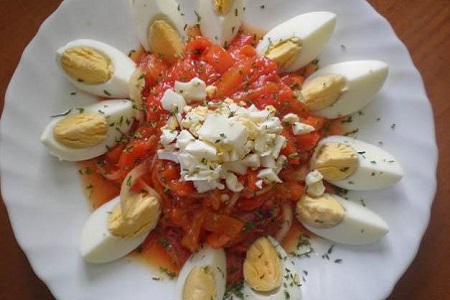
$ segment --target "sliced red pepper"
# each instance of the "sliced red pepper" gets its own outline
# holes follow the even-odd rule
[[[206,213],[205,211],[200,211],[195,213],[192,220],[190,224],[185,224],[185,232],[181,241],[181,244],[188,249],[193,252],[198,250],[201,246],[199,240],[203,225],[205,221]]]
[[[231,237],[235,237],[239,235],[245,224],[241,221],[235,218],[229,216],[213,213],[208,213],[204,222],[203,227],[205,230],[213,232],[225,234]]]
[[[218,72],[222,74],[230,68],[234,63],[234,61],[232,57],[226,50],[221,47],[217,45],[211,45],[205,52],[204,56],[204,60],[210,65]]]
[[[303,135],[299,135],[295,138],[297,142],[297,148],[302,152],[307,152],[313,150],[317,144],[321,137],[321,135],[317,132],[313,132],[308,134]]]

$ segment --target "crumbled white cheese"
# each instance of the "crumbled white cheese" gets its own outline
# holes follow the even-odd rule
[[[186,106],[186,102],[184,98],[180,95],[170,89],[169,89],[167,90],[166,90],[161,100],[162,107],[167,111],[171,112],[175,111],[179,112],[183,111],[185,106]]]
[[[277,174],[287,165],[288,161],[286,156],[282,155],[280,155],[277,160],[276,163],[276,168],[275,170]]]
[[[200,140],[195,140],[190,142],[186,145],[186,146],[184,150],[185,152],[190,154],[199,159],[215,160],[217,156],[217,149],[213,146],[210,145]]]
[[[257,180],[255,183],[256,186],[260,189],[262,189],[263,183],[264,183],[263,180]]]
[[[167,145],[171,143],[177,138],[178,132],[177,130],[163,129],[162,132],[160,139],[160,143],[163,145]]]
[[[243,190],[244,188],[244,187],[238,180],[237,176],[231,172],[228,172],[228,173],[225,180],[227,188],[234,192],[239,192]]]
[[[190,143],[191,141],[195,141],[195,137],[187,130],[181,130],[179,134],[176,138],[176,147],[180,148],[181,149],[185,149],[189,142]]]
[[[206,99],[206,85],[204,81],[196,77],[195,77],[188,82],[175,81],[174,88],[177,93],[183,96],[187,103],[195,102],[198,101],[202,101]]]
[[[257,178],[261,178],[264,182],[271,184],[272,183],[281,183],[282,181],[274,171],[272,168],[264,168],[266,169],[262,169],[257,175]]]
[[[298,122],[296,122],[292,124],[292,130],[294,135],[302,135],[307,134],[314,131],[315,129],[313,126],[306,124]]]
[[[248,167],[255,168],[259,168],[261,165],[261,159],[259,155],[255,153],[248,155],[242,159],[242,164]]]
[[[270,156],[264,156],[262,157],[261,158],[261,166],[265,168],[275,168],[276,166],[276,162],[274,158]]]
[[[237,175],[246,175],[248,168],[259,169],[257,187],[261,189],[264,183],[271,184],[282,181],[277,175],[286,164],[287,158],[279,153],[285,145],[286,138],[281,135],[282,127],[280,119],[275,116],[276,110],[271,105],[262,110],[258,110],[254,105],[246,108],[234,103],[232,99],[227,99],[216,107],[200,106],[195,107],[184,105],[179,116],[178,122],[174,122],[178,127],[173,130],[164,129],[161,136],[161,143],[165,149],[158,151],[158,158],[179,162],[180,166],[180,180],[187,181],[192,181],[198,192],[205,192],[210,190],[227,188],[231,191],[236,192],[242,191],[244,187],[239,181]],[[181,93],[179,84],[176,89]],[[182,94],[186,96],[184,89]]]
[[[242,175],[246,174],[247,170],[248,169],[246,165],[238,161],[227,161],[229,162],[225,162],[223,165],[226,170],[231,171],[237,174]]]
[[[280,152],[284,147],[286,143],[286,138],[283,136],[279,135],[277,136],[276,137],[273,146],[271,154],[272,157],[275,158],[279,157],[280,153]]]
[[[211,143],[222,145],[231,145],[236,148],[242,147],[246,142],[248,137],[248,133],[245,128],[241,123],[232,121],[226,116],[219,114],[211,113],[206,116],[204,123],[197,133],[201,139],[208,141]]]
[[[196,180],[198,181],[193,181],[193,183],[196,189],[199,193],[201,193],[216,189],[216,188],[221,190],[225,188],[226,187],[222,184],[216,181],[200,180]]]
[[[187,174],[191,173],[195,171],[196,167],[200,165],[200,163],[195,157],[190,154],[183,152],[179,151],[181,152],[178,152],[178,158],[180,165],[181,173],[183,174]]]
[[[282,130],[281,122],[278,117],[273,117],[265,121],[261,124],[262,128],[264,128],[267,132],[271,133],[280,134]]]
[[[157,155],[159,159],[163,160],[167,160],[172,161],[176,163],[180,163],[179,162],[177,153],[172,150],[160,149],[158,150],[157,151]]]

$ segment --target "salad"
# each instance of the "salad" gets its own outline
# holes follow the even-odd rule
[[[140,253],[162,251],[169,261],[168,271],[178,275],[176,294],[179,299],[221,299],[236,286],[242,286],[241,295],[244,299],[300,299],[300,275],[282,245],[287,235],[298,228],[340,243],[362,245],[375,242],[389,231],[385,221],[365,207],[345,200],[336,195],[336,187],[357,190],[381,189],[396,183],[404,174],[393,156],[379,148],[349,137],[335,135],[334,120],[358,111],[372,100],[385,81],[388,68],[384,62],[370,60],[346,62],[318,67],[317,58],[331,36],[336,22],[336,15],[328,12],[313,12],[300,15],[277,26],[262,37],[242,29],[241,17],[245,9],[241,1],[199,1],[198,25],[184,24],[180,8],[175,1],[136,1],[130,3],[137,34],[144,50],[132,53],[131,58],[109,45],[93,40],[76,40],[57,50],[57,62],[67,79],[79,88],[103,98],[109,98],[89,106],[72,108],[54,118],[40,138],[51,153],[63,160],[95,162],[95,172],[116,188],[114,198],[94,211],[82,231],[80,246],[82,256],[92,263],[105,263],[119,258],[136,249]]]

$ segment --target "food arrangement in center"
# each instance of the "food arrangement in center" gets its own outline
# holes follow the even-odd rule
[[[403,177],[402,169],[391,155],[380,148],[349,137],[329,134],[332,120],[357,112],[374,98],[386,79],[388,68],[385,63],[372,60],[343,62],[318,68],[316,60],[332,35],[337,16],[328,12],[313,12],[302,14],[275,27],[260,39],[255,35],[241,31],[244,1],[222,1],[200,0],[198,4],[198,26],[185,26],[180,8],[175,1],[134,0],[130,4],[138,38],[145,51],[139,52],[131,59],[110,45],[91,40],[76,40],[57,50],[57,62],[65,76],[81,90],[109,99],[84,107],[75,107],[56,117],[46,128],[41,139],[51,153],[63,160],[78,161],[93,159],[97,160],[97,172],[110,181],[120,185],[120,195],[95,210],[82,230],[80,245],[81,254],[88,262],[103,263],[120,258],[137,248],[156,243],[162,244],[178,275],[176,291],[177,299],[222,299],[227,288],[241,284],[243,299],[300,299],[300,277],[289,256],[280,244],[295,223],[300,223],[312,233],[338,243],[361,245],[375,242],[388,232],[388,226],[382,218],[367,208],[336,196],[333,186],[353,190],[382,189],[395,183]]]

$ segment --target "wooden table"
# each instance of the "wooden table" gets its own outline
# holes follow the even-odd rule
[[[433,107],[435,118],[437,139],[440,152],[440,159],[438,171],[438,188],[432,211],[431,221],[423,239],[418,255],[408,270],[396,285],[390,299],[448,299],[450,288],[450,200],[450,184],[442,184],[450,179],[450,128],[448,124],[450,115],[450,100],[448,96],[450,88],[450,0],[369,0],[373,7],[389,20],[401,40],[405,43],[412,55],[414,62],[421,73],[425,82],[427,92]],[[0,6],[0,105],[2,113],[6,88],[19,60],[24,47],[28,44],[41,24],[57,7],[62,0],[31,1],[25,0],[3,1]],[[46,300],[54,298],[46,287],[34,274],[24,254],[15,240],[3,201],[0,202],[0,299],[8,300],[17,299],[25,300],[30,299]]]

